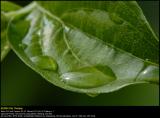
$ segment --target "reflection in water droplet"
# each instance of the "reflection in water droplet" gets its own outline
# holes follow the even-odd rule
[[[116,78],[115,74],[113,72],[109,67],[105,66],[94,66],[90,67],[85,67],[77,70],[73,72],[69,72],[62,74],[60,78],[62,79],[62,81],[71,86],[79,88],[92,88],[104,85],[109,83],[115,80]]]
[[[42,69],[54,71],[57,70],[57,64],[55,60],[51,57],[47,56],[35,56],[37,57],[32,57],[30,58],[33,63],[38,67]]]

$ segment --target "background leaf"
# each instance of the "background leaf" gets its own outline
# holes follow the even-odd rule
[[[14,11],[20,9],[20,6],[17,5],[10,2],[5,1],[1,1],[1,62],[8,53],[10,49],[10,48],[9,44],[7,40],[6,31],[9,19],[10,18],[5,15],[7,12]]]

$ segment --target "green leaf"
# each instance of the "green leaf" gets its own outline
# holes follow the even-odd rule
[[[48,2],[42,5],[48,5],[45,9],[34,2],[32,4],[23,9],[11,14],[15,16],[9,25],[8,32],[8,37],[13,49],[23,62],[50,82],[55,85],[68,90],[85,93],[91,96],[94,96],[100,93],[105,93],[118,90],[123,87],[131,84],[146,83],[159,83],[158,49],[158,39],[149,26],[138,5],[134,2],[79,2],[79,4],[75,4],[75,2],[67,2],[67,4],[62,2]],[[50,12],[46,9],[50,9]]]
[[[6,38],[6,31],[7,23],[5,15],[1,12],[1,62],[3,59],[9,51],[10,49],[9,44]]]
[[[14,11],[19,9],[20,7],[10,2],[5,1],[1,1],[1,62],[8,53],[10,49],[9,42],[8,44],[6,33],[7,27],[10,17],[5,15],[7,13],[11,11]]]
[[[1,1],[1,11],[6,12],[15,11],[21,8],[20,7],[20,6],[17,5],[11,2],[7,1]]]

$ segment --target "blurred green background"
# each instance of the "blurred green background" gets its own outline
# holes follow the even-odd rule
[[[125,106],[133,105],[135,106],[139,106],[145,105],[143,106],[148,106],[152,105],[157,106],[159,105],[159,86],[146,84],[132,85],[115,92],[104,94],[102,94],[98,96],[93,98],[88,96],[84,94],[76,93],[64,90],[49,83],[39,75],[37,74],[28,67],[11,51],[5,59],[1,64],[1,105],[11,105],[15,106],[20,105],[24,106],[27,105],[36,105],[40,106],[44,105],[51,106],[49,105],[56,106],[111,106],[118,106],[116,105]],[[159,29],[159,1],[141,1],[137,3],[141,6],[142,10],[143,8],[144,13],[151,25],[158,35]],[[29,2],[19,2],[17,3],[22,4],[24,5]]]

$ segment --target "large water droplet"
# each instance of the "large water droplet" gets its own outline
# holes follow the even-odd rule
[[[57,63],[56,62],[52,57],[48,56],[36,56],[31,58],[30,58],[33,63],[38,67],[42,69],[54,71],[57,70]]]
[[[61,77],[62,81],[71,86],[79,88],[92,88],[104,85],[109,83],[115,80],[116,78],[115,74],[114,73],[109,67],[105,66],[94,66],[90,67],[86,67],[70,72],[65,73],[61,75]]]

